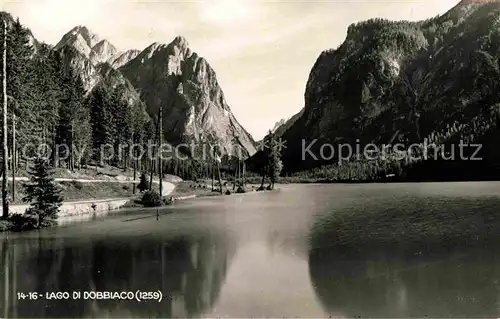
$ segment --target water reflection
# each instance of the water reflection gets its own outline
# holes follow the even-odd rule
[[[392,318],[415,317],[456,317],[495,318],[500,315],[500,257],[495,252],[495,248],[483,246],[479,247],[469,247],[453,251],[441,252],[437,255],[410,255],[388,250],[382,254],[373,252],[348,256],[347,254],[334,253],[326,245],[322,247],[317,246],[309,254],[309,272],[312,284],[318,298],[326,311],[331,315],[340,315],[351,318],[361,316]],[[314,238],[318,241],[325,241],[325,238]]]
[[[0,314],[4,317],[131,317],[193,317],[211,308],[217,300],[229,264],[235,250],[228,247],[227,240],[210,235],[194,237],[183,236],[163,240],[138,238],[109,241],[94,241],[69,243],[62,238],[26,239],[19,238],[14,241],[3,241],[1,248],[2,263],[0,270],[0,297]],[[164,297],[161,303],[154,301],[144,301],[140,303],[135,301],[91,300],[17,300],[16,292],[110,291],[110,292],[135,291],[162,291]]]

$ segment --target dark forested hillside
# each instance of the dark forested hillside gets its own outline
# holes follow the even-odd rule
[[[7,13],[1,12],[0,19],[7,22],[7,35],[8,148],[11,155],[14,147],[18,155],[15,161],[9,161],[9,171],[27,168],[30,159],[40,145],[44,145],[54,166],[73,170],[89,164],[106,164],[126,168],[136,167],[140,171],[159,172],[158,152],[153,150],[159,142],[158,109],[162,107],[164,121],[162,143],[176,144],[192,140],[218,146],[228,153],[234,145],[242,147],[243,155],[252,154],[255,150],[253,139],[236,120],[225,100],[213,70],[206,61],[188,48],[186,40],[178,36],[169,46],[156,43],[142,51],[134,50],[120,52],[109,42],[100,38],[84,26],[77,26],[64,35],[57,45],[53,47],[35,39],[29,30]],[[180,158],[169,158],[163,161],[163,171],[191,179],[207,173],[212,166],[210,157],[196,159],[183,157],[190,150],[184,147],[176,154]],[[161,78],[153,82],[139,80],[138,76],[147,79]],[[167,73],[157,72],[167,68]],[[141,157],[137,162],[131,157]],[[0,40],[4,37],[2,29]]]
[[[305,106],[303,115],[282,135],[288,145],[283,154],[285,172],[296,172],[326,165],[331,165],[324,177],[365,179],[397,172],[411,175],[416,166],[438,165],[440,170],[453,166],[459,167],[451,175],[467,167],[474,170],[488,171],[490,175],[498,174],[495,163],[496,153],[490,145],[498,142],[497,125],[500,78],[499,60],[500,56],[500,32],[498,26],[500,15],[500,5],[499,1],[477,2],[462,2],[442,16],[419,22],[393,22],[381,19],[374,19],[349,26],[345,42],[336,49],[327,50],[321,53],[311,71],[305,92]],[[464,140],[470,143],[485,143],[481,154],[485,159],[481,165],[474,163],[456,163],[437,161],[425,164],[399,162],[395,163],[356,160],[352,158],[339,169],[337,157],[327,160],[302,159],[302,141],[310,142],[317,139],[317,143],[310,150],[317,155],[324,142],[336,145],[345,143],[354,146],[358,143],[363,146],[369,143],[380,145],[394,142],[394,138],[405,144],[430,142],[440,145],[449,145]]]
[[[119,69],[140,93],[150,115],[157,114],[161,107],[164,115],[164,134],[168,141],[174,144],[206,141],[212,139],[223,149],[225,154],[233,152],[237,146],[245,156],[255,154],[255,145],[252,137],[237,121],[226,100],[223,91],[218,82],[216,74],[206,59],[191,50],[185,38],[178,36],[169,45],[157,43],[151,45]]]
[[[9,133],[9,148],[12,153],[12,112],[15,112],[16,138],[16,151],[21,155],[18,161],[24,163],[27,157],[34,155],[35,147],[45,143],[53,153],[57,144],[68,144],[70,154],[66,154],[62,147],[59,152],[60,156],[67,159],[61,161],[52,156],[54,166],[62,165],[72,168],[84,165],[93,157],[96,161],[100,142],[112,143],[127,142],[134,138],[146,144],[147,131],[155,131],[146,124],[150,121],[145,111],[144,105],[139,103],[136,107],[129,107],[127,92],[127,83],[118,76],[107,76],[90,92],[86,90],[81,78],[72,67],[68,66],[68,58],[76,54],[71,47],[66,47],[62,50],[54,50],[46,44],[37,42],[33,43],[31,32],[22,26],[20,22],[3,12],[0,19],[8,21],[7,56],[7,78]],[[104,73],[114,72],[104,66],[100,69]],[[1,37],[3,42],[3,31]]]

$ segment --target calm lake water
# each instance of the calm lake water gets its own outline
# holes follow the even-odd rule
[[[409,256],[387,251],[381,258],[367,251],[352,257],[331,251],[330,216],[348,211],[352,214],[383,214],[387,210],[419,213],[423,210],[459,212],[465,210],[482,214],[496,214],[500,208],[500,183],[431,183],[427,184],[335,185],[282,185],[279,191],[186,201],[161,210],[160,221],[156,220],[156,211],[134,211],[100,220],[0,238],[0,317],[304,317],[465,317],[500,317],[500,244],[465,247],[430,256],[419,252]],[[138,290],[146,292],[161,291],[162,301],[83,300],[84,291],[134,292]],[[46,292],[69,292],[82,291],[81,300],[46,300]],[[43,295],[35,300],[19,299],[17,294],[31,292]]]

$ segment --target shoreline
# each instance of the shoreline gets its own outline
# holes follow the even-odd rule
[[[385,180],[364,181],[354,180],[340,180],[318,179],[300,179],[286,180],[290,178],[280,178],[276,184],[279,185],[280,184],[284,185],[289,184],[402,184],[406,183],[410,184],[427,183],[454,183],[495,182],[500,182],[500,179],[475,179],[463,180],[459,179],[441,180],[408,180],[393,178],[389,178]]]
[[[78,199],[72,198],[67,201],[63,201],[56,219],[56,227],[77,220],[90,220],[97,217],[106,215],[113,211],[117,211],[125,207],[129,203],[139,197],[141,193],[136,193],[135,195],[103,198],[86,198]],[[66,182],[73,183],[79,183],[83,185],[105,185],[109,183],[118,185],[134,183],[134,181],[119,176],[115,179],[109,180],[71,179],[65,178],[55,178],[56,182],[62,183]],[[24,215],[25,211],[30,207],[30,204],[24,203],[17,203],[9,206],[9,217],[17,215]],[[4,220],[0,220],[0,233],[5,232],[11,232],[14,225],[10,219]],[[162,181],[164,196],[169,196],[174,190],[176,186],[174,182]],[[159,180],[153,180],[153,184],[159,184]],[[21,181],[26,181],[28,178],[21,178]]]
[[[307,181],[285,181],[281,180],[276,186],[274,190],[268,190],[256,191],[260,184],[250,183],[246,185],[244,194],[232,190],[232,184],[224,189],[223,193],[216,191],[212,191],[211,187],[206,186],[203,190],[193,185],[202,185],[197,182],[185,181],[174,183],[164,182],[164,188],[166,193],[163,198],[171,197],[173,200],[172,204],[178,201],[224,196],[237,195],[244,195],[270,192],[278,190],[280,185],[298,185],[302,184],[311,185],[336,184],[394,184],[417,183],[467,183],[500,182],[495,180],[479,181],[435,181],[417,182],[397,181],[383,182],[335,181],[313,180]],[[128,206],[133,203],[140,197],[139,193],[134,196],[117,198],[89,199],[63,202],[60,213],[58,215],[56,227],[80,221],[90,221],[97,217],[104,217],[112,212],[118,212],[122,210],[141,209],[149,208],[141,205],[136,205]],[[29,207],[29,204],[11,205],[11,215],[18,214],[23,214],[25,210]],[[0,221],[0,233],[12,232],[9,227],[1,224],[3,222],[7,224],[10,221]],[[228,189],[231,194],[225,194]],[[169,206],[168,204],[161,207]]]
[[[111,198],[87,199],[66,201],[62,203],[56,222],[55,228],[61,226],[74,222],[94,220],[97,217],[103,217],[113,212],[118,212],[122,210],[139,209],[149,208],[141,205],[135,206],[138,198],[140,198],[140,192],[134,196]],[[192,199],[223,196],[230,196],[223,192],[212,192],[211,189],[203,193],[195,193],[183,191],[179,191],[181,185],[193,185],[197,183],[184,180],[176,183],[168,182],[163,182],[164,192],[163,198],[173,197],[174,202]],[[17,215],[23,215],[26,210],[31,205],[27,204],[10,205],[10,216]],[[7,233],[12,232],[12,225],[10,221],[0,220],[0,233]],[[256,192],[254,188],[249,190],[248,186],[256,186],[252,184],[248,184],[245,193],[237,193],[232,191],[228,188],[231,192],[231,195],[239,194],[241,195]],[[95,180],[91,183],[111,182],[109,181]],[[127,183],[130,181],[119,181],[116,183]],[[64,179],[64,181],[80,181],[76,180]],[[159,180],[152,183],[158,184]]]

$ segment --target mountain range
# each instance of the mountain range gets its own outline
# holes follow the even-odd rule
[[[337,156],[327,160],[307,158],[302,159],[303,143],[316,142],[310,149],[313,154],[319,154],[321,146],[326,143],[334,145],[346,143],[352,145],[358,143],[362,145],[390,143],[393,136],[398,136],[398,140],[408,144],[429,141],[446,144],[453,140],[464,139],[468,141],[486,143],[483,152],[491,160],[494,156],[493,147],[489,147],[496,139],[500,81],[500,1],[473,1],[469,0],[461,2],[443,15],[423,21],[416,22],[375,19],[353,24],[348,27],[345,41],[337,49],[327,49],[320,54],[311,70],[304,94],[305,105],[301,115],[279,135],[286,141],[287,148],[283,150],[284,169],[290,173],[337,163]],[[497,166],[496,161],[485,161],[481,165]]]
[[[86,91],[90,92],[101,85],[119,91],[119,95],[131,105],[138,105],[146,111],[150,118],[156,121],[161,107],[163,112],[164,139],[174,145],[195,142],[208,142],[218,144],[225,153],[231,153],[239,146],[247,156],[255,153],[255,143],[249,133],[239,124],[225,99],[222,89],[218,83],[215,72],[206,60],[190,49],[187,40],[182,37],[176,37],[170,44],[153,43],[142,51],[134,49],[126,51],[119,51],[108,41],[99,37],[84,26],[77,26],[64,35],[53,49],[65,55],[65,64],[73,70],[82,80]]]
[[[288,120],[278,121],[272,131],[287,144],[281,155],[286,173],[309,170],[326,165],[337,165],[338,155],[325,159],[303,158],[303,145],[315,141],[309,151],[318,155],[323,144],[380,145],[397,141],[407,145],[429,142],[448,146],[463,140],[469,143],[479,143],[484,146],[481,154],[486,158],[473,169],[500,172],[500,155],[495,146],[500,141],[497,127],[500,111],[500,0],[479,1],[464,0],[444,14],[424,21],[390,21],[378,18],[348,25],[346,39],[339,47],[321,52],[312,68],[305,88],[303,109]],[[141,113],[154,126],[161,108],[163,115],[164,140],[175,145],[195,141],[219,144],[227,154],[237,145],[242,147],[247,155],[256,154],[256,143],[236,119],[208,61],[192,50],[185,38],[178,36],[169,43],[153,43],[143,50],[118,51],[109,41],[102,39],[84,26],[77,26],[64,35],[54,47],[48,46],[35,39],[29,30],[23,33],[33,49],[30,54],[44,56],[47,51],[57,54],[65,69],[75,73],[81,81],[86,95],[91,96],[97,91],[111,91],[136,114]],[[381,172],[380,164],[366,164],[355,164],[358,171]],[[8,19],[10,28],[16,28],[16,22],[7,14],[3,13]],[[41,57],[39,69],[50,69]],[[47,122],[39,129],[46,130],[55,123]],[[19,97],[27,94],[23,89],[16,93]],[[115,119],[115,128],[120,128],[119,119]],[[352,177],[353,171],[349,169],[346,176]],[[457,166],[460,172],[466,171],[463,166]],[[115,132],[106,132],[107,139]]]

